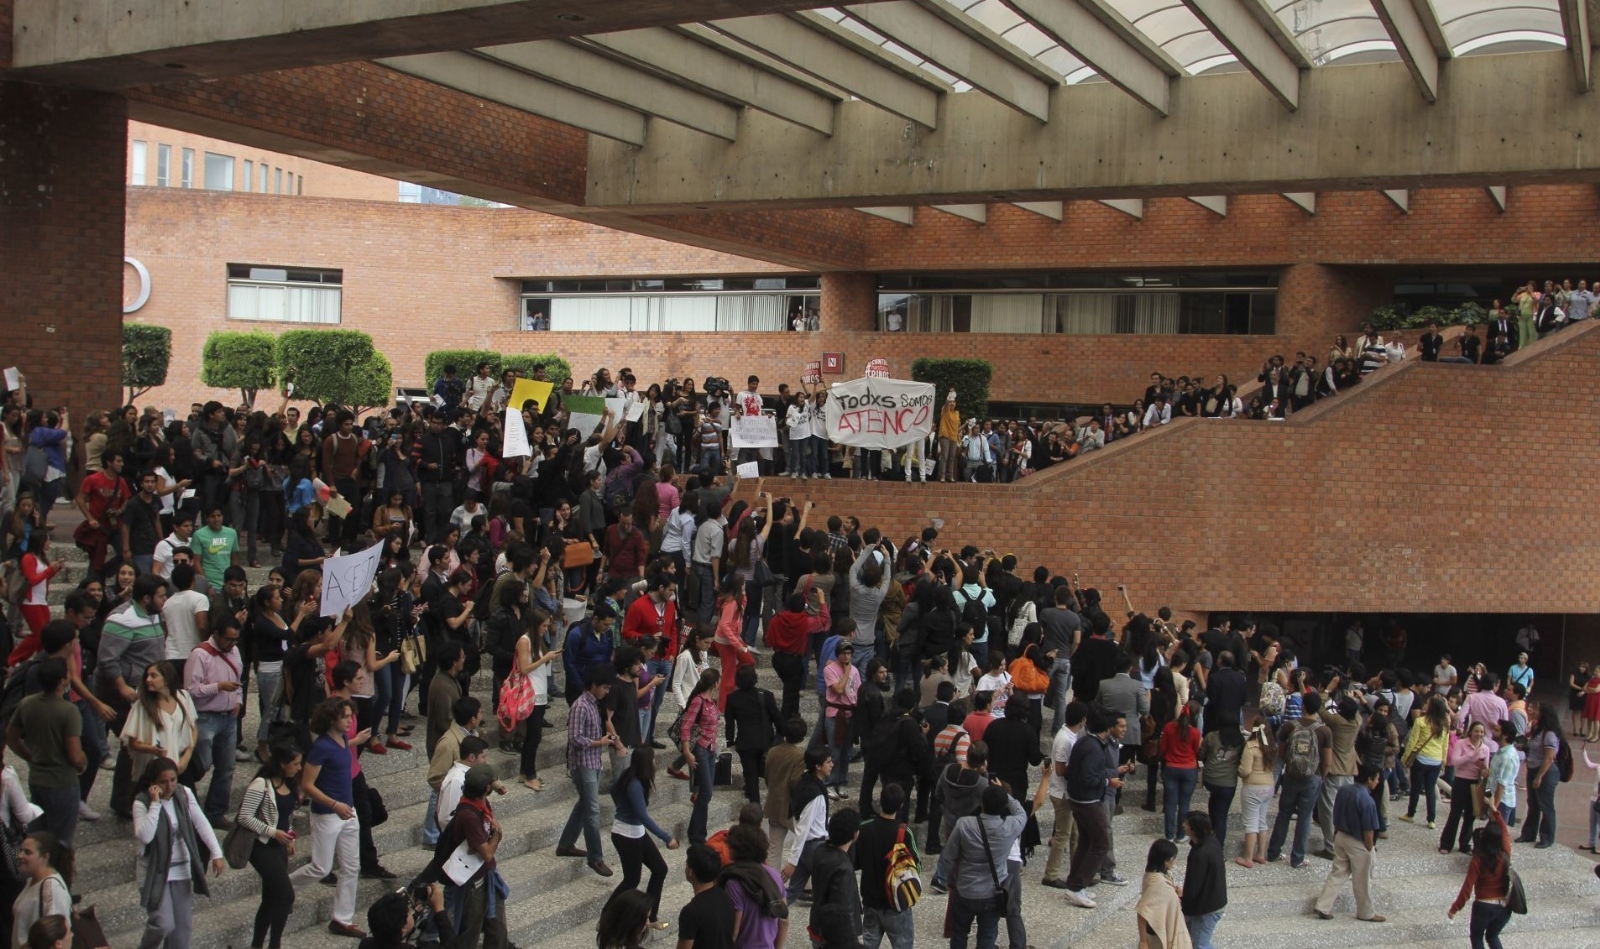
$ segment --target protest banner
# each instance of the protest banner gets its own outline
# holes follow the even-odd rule
[[[508,404],[505,416],[502,458],[531,457],[531,449],[520,409]]]
[[[565,396],[563,402],[564,406],[569,412],[568,427],[578,431],[580,440],[586,440],[602,422],[607,400],[593,396]]]
[[[339,617],[348,608],[359,602],[370,592],[381,558],[384,544],[375,543],[365,550],[356,553],[328,558],[322,563],[322,582],[320,602],[322,617]]]
[[[544,412],[554,385],[548,381],[519,378],[514,385],[510,398],[507,403],[508,407],[515,407],[520,412],[526,401],[530,399],[537,403],[539,411]]]
[[[808,385],[817,385],[821,383],[822,365],[820,359],[806,362],[802,377],[802,383]]]
[[[736,475],[740,478],[757,478],[760,476],[759,471],[759,462],[752,461],[752,462],[743,463],[736,466]]]
[[[745,415],[731,419],[730,432],[732,447],[736,450],[746,448],[777,448],[778,444],[776,421],[774,417],[767,415]]]
[[[834,442],[871,449],[894,449],[926,437],[932,432],[935,421],[934,405],[935,387],[929,383],[873,377],[862,378],[835,384],[829,389],[825,409],[826,436]]]
[[[889,364],[887,360],[883,358],[874,358],[867,363],[864,374],[866,377],[883,378],[888,378],[890,374]]]

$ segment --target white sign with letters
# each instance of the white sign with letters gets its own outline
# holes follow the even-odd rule
[[[365,550],[356,553],[328,558],[322,564],[321,610],[320,615],[324,617],[340,617],[347,608],[357,603],[370,592],[381,558],[384,544],[376,543]]]
[[[733,449],[752,448],[775,448],[779,446],[775,418],[768,415],[744,415],[733,418],[730,428],[731,442]]]

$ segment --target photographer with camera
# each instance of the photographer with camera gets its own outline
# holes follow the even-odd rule
[[[435,942],[439,949],[455,949],[459,946],[465,946],[446,911],[443,888],[438,882],[385,894],[374,901],[366,914],[371,935],[359,943],[359,949],[397,949],[425,942]]]

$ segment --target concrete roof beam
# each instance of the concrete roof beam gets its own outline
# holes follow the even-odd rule
[[[853,5],[842,8],[853,18],[916,53],[1006,105],[1041,122],[1049,120],[1049,94],[1054,85],[1030,59],[995,36],[986,44],[973,35],[983,27],[971,22],[965,30],[953,24],[950,19],[966,16],[953,8],[941,17],[916,0],[881,0],[875,3]]]
[[[464,52],[443,52],[376,60],[375,64],[483,99],[501,104],[633,146],[644,145],[647,122],[646,115],[584,93],[531,76],[487,59]]]
[[[1316,212],[1316,192],[1287,192],[1282,194],[1284,198],[1308,213],[1314,216]]]
[[[1425,99],[1430,103],[1438,99],[1439,59],[1415,0],[1372,0],[1372,4],[1402,59],[1406,64]],[[1421,7],[1433,15],[1427,0],[1420,0]]]
[[[1059,222],[1064,218],[1064,202],[1057,201],[1053,202],[1015,202],[1014,206]]]
[[[835,36],[825,35],[815,23],[782,16],[758,16],[710,21],[707,25],[801,71],[887,111],[930,129],[937,127],[939,91],[855,47],[841,44]]]
[[[964,204],[960,205],[938,205],[932,206],[937,210],[980,224],[987,224],[987,206],[983,204]]]
[[[687,82],[712,95],[724,97],[826,135],[832,133],[835,101],[784,77],[744,62],[684,33],[661,27],[585,37],[585,42],[628,61]]]
[[[1142,220],[1144,213],[1144,203],[1142,199],[1100,199],[1099,203],[1137,219]]]
[[[1215,37],[1291,111],[1299,107],[1301,70],[1310,68],[1311,64],[1296,40],[1271,11],[1258,0],[1183,0]]]
[[[881,207],[859,207],[854,210],[910,227],[914,222],[914,209],[909,206],[885,206]]]
[[[1188,196],[1190,201],[1222,217],[1226,217],[1228,200],[1227,195],[1217,196]]]
[[[1165,58],[1141,33],[1101,0],[1003,0],[1009,7],[1121,89],[1161,115],[1166,115],[1170,107],[1170,80],[1183,72],[1178,66]]]
[[[694,92],[657,75],[624,65],[616,60],[562,40],[548,40],[478,49],[478,54],[513,68],[561,85],[730,142],[736,138],[739,121],[739,109],[709,96]]]
[[[1592,66],[1592,52],[1593,40],[1590,30],[1588,4],[1583,0],[1559,0],[1559,7],[1575,81],[1580,92],[1589,92],[1595,87]]]

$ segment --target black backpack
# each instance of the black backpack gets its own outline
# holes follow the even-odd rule
[[[28,694],[26,690],[27,674],[41,660],[35,655],[14,668],[0,687],[0,730],[7,728],[21,702]]]
[[[964,602],[961,609],[961,619],[972,626],[975,632],[981,634],[988,631],[988,614],[982,602],[982,592],[975,598],[969,598],[965,593],[961,592]]]

